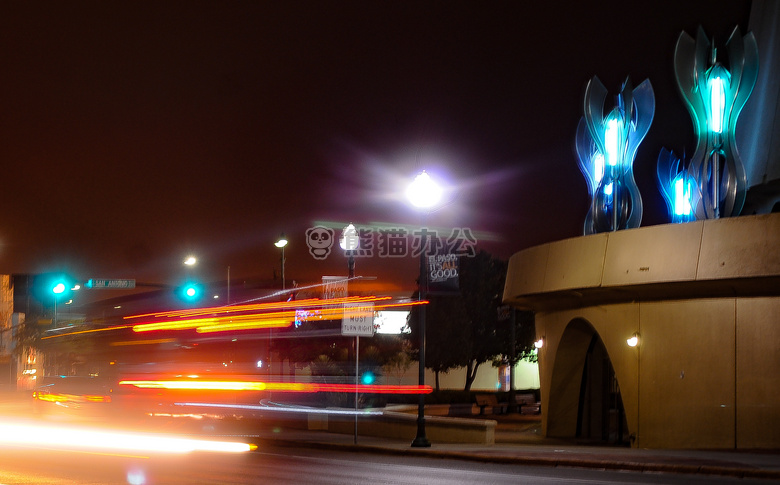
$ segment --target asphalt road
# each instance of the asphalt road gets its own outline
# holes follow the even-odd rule
[[[389,456],[383,455],[282,447],[264,444],[255,452],[239,454],[195,453],[181,456],[149,456],[57,451],[41,449],[9,448],[0,449],[0,484],[108,484],[174,484],[315,484],[319,485],[372,484],[409,484],[430,485],[475,484],[584,484],[611,483],[644,484],[767,484],[762,480],[746,480],[723,478],[556,468],[547,468],[467,462],[445,459]]]

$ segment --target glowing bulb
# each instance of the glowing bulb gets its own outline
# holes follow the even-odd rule
[[[343,231],[339,242],[340,246],[343,250],[348,250],[350,251],[358,249],[359,245],[359,238],[357,230],[353,224],[349,224]]]
[[[543,347],[544,343],[544,338],[541,338],[534,342],[534,344],[535,348],[539,349]]]
[[[606,157],[608,165],[615,166],[619,163],[620,139],[622,128],[622,123],[619,119],[612,117],[607,121],[607,125],[605,133],[605,148],[607,152]]]
[[[716,133],[722,133],[723,126],[722,125],[725,106],[725,84],[723,79],[719,76],[718,76],[711,79],[709,83],[710,91],[710,130]]]
[[[638,334],[634,334],[633,336],[626,340],[628,346],[632,347],[636,347],[639,343],[639,336]]]
[[[674,183],[674,209],[675,215],[690,215],[692,211],[691,202],[691,185],[690,181],[685,181],[683,177],[678,177]]]
[[[436,205],[439,201],[442,194],[442,190],[434,180],[424,171],[415,178],[415,180],[407,187],[406,195],[411,204],[420,208],[430,208]]]

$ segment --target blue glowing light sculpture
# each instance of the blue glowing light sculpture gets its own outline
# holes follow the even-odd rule
[[[677,157],[673,151],[662,148],[658,158],[657,173],[659,187],[667,205],[668,210],[673,223],[679,223],[690,222],[696,219],[694,210],[702,197],[695,181],[685,167],[684,161]]]
[[[675,75],[678,87],[693,121],[697,144],[688,169],[689,177],[696,183],[700,196],[693,210],[697,219],[709,219],[739,215],[744,204],[747,182],[745,169],[738,153],[734,137],[737,119],[754,87],[758,72],[758,51],[756,41],[751,32],[742,37],[738,27],[734,29],[727,43],[728,70],[717,56],[717,51],[700,26],[695,40],[685,32],[681,33],[677,42],[674,58]]]
[[[633,163],[638,147],[651,125],[655,109],[655,98],[650,80],[645,80],[637,88],[633,88],[630,80],[626,79],[611,111],[604,117],[604,106],[607,90],[597,77],[593,77],[586,87],[584,101],[584,115],[577,128],[576,145],[580,168],[586,179],[591,200],[591,206],[584,222],[584,235],[639,227],[643,211],[641,197],[633,175]]]

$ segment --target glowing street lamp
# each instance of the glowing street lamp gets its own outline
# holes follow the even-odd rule
[[[345,251],[348,256],[348,275],[349,279],[354,278],[354,267],[355,263],[354,258],[354,253],[359,247],[359,236],[357,230],[354,225],[350,223],[349,225],[344,228],[339,243],[340,247]]]
[[[439,186],[424,170],[415,179],[407,189],[406,194],[408,199],[412,205],[422,210],[424,215],[439,203],[443,191]],[[419,317],[419,361],[418,384],[423,387],[425,379],[425,333],[426,313],[425,306],[421,305],[418,313]],[[413,447],[430,447],[431,444],[426,435],[424,409],[425,404],[424,396],[420,394],[418,404],[417,434],[411,445]],[[418,281],[418,297],[420,301],[424,301],[427,288],[427,267],[425,255],[425,248],[421,246],[420,257],[420,273]]]
[[[424,209],[430,209],[438,204],[442,195],[442,190],[438,184],[423,170],[408,187],[406,191],[406,195],[411,204],[417,208]]]

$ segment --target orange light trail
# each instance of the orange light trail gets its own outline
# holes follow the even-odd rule
[[[100,332],[114,330],[122,329],[131,327],[131,325],[121,325],[119,326],[115,326],[96,329],[84,330],[55,335],[48,336],[40,338],[41,340],[60,337],[68,336],[72,335],[89,333]]]
[[[111,346],[121,346],[144,345],[157,344],[174,342],[177,340],[173,338],[163,338],[159,339],[138,340],[124,341],[117,341],[108,343]]]
[[[280,311],[234,315],[228,314],[203,318],[189,318],[171,321],[167,320],[139,323],[132,327],[134,332],[141,332],[163,330],[181,330],[194,329],[199,333],[207,333],[268,328],[282,328],[291,326],[297,317],[297,310],[284,310]],[[317,317],[330,320],[343,318],[344,310],[341,305],[345,303],[358,303],[390,300],[390,297],[375,297],[353,297],[325,300],[314,299],[316,305],[310,304],[302,308],[323,307],[318,310]],[[425,301],[413,301],[415,302],[391,303],[380,304],[375,306],[376,310],[388,308],[412,306],[429,303]]]
[[[210,326],[230,324],[237,325],[250,325],[254,328],[273,328],[284,327],[292,325],[296,315],[294,311],[284,311],[280,312],[272,312],[256,314],[238,315],[232,315],[204,318],[196,318],[173,321],[165,321],[142,323],[133,326],[133,332],[139,332],[162,330],[175,330],[205,328]]]
[[[111,396],[103,395],[79,395],[59,393],[51,393],[39,391],[33,392],[33,398],[42,401],[63,403],[68,402],[80,403],[81,402],[111,402]]]
[[[173,380],[124,380],[119,382],[120,385],[129,385],[144,389],[193,390],[204,390],[213,391],[217,390],[234,391],[269,391],[307,393],[328,392],[353,392],[383,394],[428,394],[432,392],[432,386],[404,385],[347,384],[266,382],[254,381],[195,381]]]
[[[363,297],[354,296],[348,297],[329,299],[320,299],[316,298],[286,302],[273,302],[267,303],[211,307],[180,310],[125,316],[126,320],[141,318],[162,318],[191,317],[219,313],[236,313],[252,311],[259,311],[286,308],[298,308],[318,306],[339,305],[345,303],[376,301],[388,300],[392,297],[383,297],[371,296]]]

